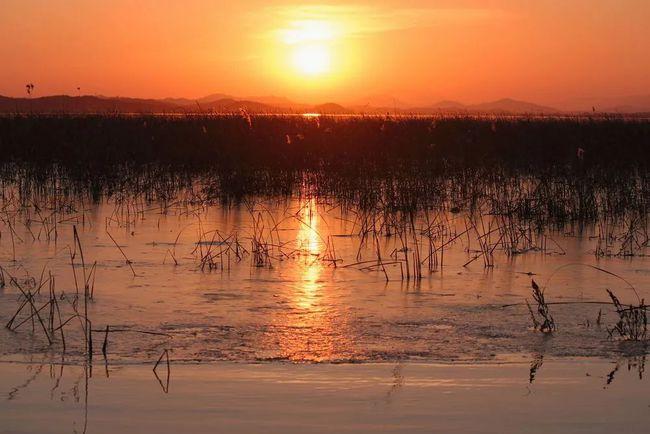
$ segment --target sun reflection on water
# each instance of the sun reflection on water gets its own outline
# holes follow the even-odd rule
[[[289,229],[295,238],[295,249],[300,253],[286,270],[290,274],[286,280],[291,283],[286,286],[286,308],[274,312],[260,347],[269,349],[260,353],[261,357],[270,357],[302,362],[317,362],[349,359],[352,345],[353,334],[350,328],[348,311],[341,308],[340,292],[333,291],[333,267],[323,260],[323,256],[328,250],[326,240],[329,233],[329,225],[323,218],[316,199],[302,199],[296,205],[297,211]]]
[[[319,257],[322,249],[322,242],[321,237],[318,232],[319,222],[319,217],[316,207],[315,199],[311,198],[301,208],[299,215],[300,225],[297,236],[298,249],[302,252],[303,258],[298,267],[300,287],[297,292],[295,301],[297,306],[304,309],[308,309],[313,308],[318,299],[321,295],[322,282],[320,281],[322,270],[322,262]]]

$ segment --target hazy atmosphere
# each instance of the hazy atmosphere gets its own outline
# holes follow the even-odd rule
[[[269,1],[147,0],[0,0],[0,434],[331,434],[474,434],[573,434],[648,433],[650,425],[648,301],[650,297],[650,0]]]
[[[0,42],[0,95],[23,96],[25,81],[37,83],[36,95],[67,94],[81,94],[153,98],[176,97],[197,98],[217,92],[242,97],[276,95],[307,103],[337,102],[343,104],[398,104],[425,105],[448,99],[472,104],[503,98],[513,98],[566,109],[581,109],[594,104],[613,106],[625,103],[624,98],[650,94],[650,61],[646,45],[650,37],[650,4],[644,0],[446,1],[322,2],[251,1],[187,0],[182,2],[145,0],[3,0],[0,27],[5,35]],[[315,71],[306,71],[299,57],[321,56]]]

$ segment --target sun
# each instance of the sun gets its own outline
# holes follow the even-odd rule
[[[296,47],[292,54],[292,65],[297,72],[309,76],[323,75],[329,72],[331,67],[331,55],[328,47],[321,45],[305,45]]]
[[[333,57],[332,52],[334,43],[337,38],[337,28],[332,22],[325,20],[309,20],[291,21],[288,26],[280,31],[280,38],[288,50],[288,61],[295,73],[301,76],[313,78],[319,76],[324,76],[332,72]]]
[[[260,57],[265,63],[274,80],[279,85],[284,86],[293,91],[311,95],[324,94],[359,79],[359,70],[362,65],[361,60],[363,56],[359,49],[362,38],[358,37],[361,24],[351,18],[333,15],[329,9],[311,9],[298,8],[287,12],[264,33],[268,45],[264,48],[264,55]]]

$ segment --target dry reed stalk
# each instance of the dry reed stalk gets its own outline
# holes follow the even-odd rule
[[[644,299],[641,299],[638,306],[630,305],[624,306],[611,290],[606,290],[611,299],[616,311],[618,315],[618,322],[608,331],[610,338],[616,333],[625,340],[636,341],[646,340],[648,322],[647,315],[647,307],[644,303]]]
[[[550,333],[556,330],[555,322],[549,310],[548,304],[545,299],[544,292],[537,284],[534,280],[531,280],[531,284],[533,297],[537,304],[537,312],[540,316],[540,320],[537,319],[526,299],[527,305],[532,318],[534,327],[544,333]]]
[[[107,229],[106,231],[107,235],[108,235],[120,252],[124,258],[126,263],[130,268],[134,277],[138,277],[132,265],[132,262],[127,256],[123,250],[116,241]]]

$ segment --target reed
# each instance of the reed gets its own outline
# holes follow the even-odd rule
[[[537,316],[526,299],[526,302],[528,309],[533,321],[534,328],[544,333],[550,333],[556,330],[556,325],[552,315],[550,313],[549,305],[546,301],[544,291],[538,285],[535,280],[531,280],[532,296],[537,305]]]
[[[647,315],[647,307],[642,298],[637,305],[623,305],[611,290],[607,289],[607,293],[610,298],[618,316],[618,322],[611,328],[607,328],[610,338],[615,334],[625,340],[634,341],[641,341],[646,339],[648,322]]]

